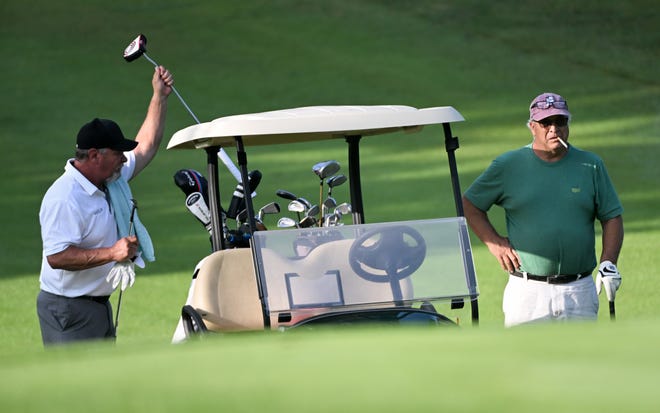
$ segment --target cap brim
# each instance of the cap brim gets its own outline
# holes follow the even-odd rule
[[[532,120],[539,121],[546,118],[553,116],[564,116],[570,119],[571,117],[570,112],[566,109],[558,109],[553,107],[551,108],[539,111],[532,116]]]
[[[114,146],[110,149],[117,150],[124,152],[131,151],[137,147],[139,142],[125,139],[118,144]]]

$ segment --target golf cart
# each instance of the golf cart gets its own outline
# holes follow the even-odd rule
[[[168,144],[168,149],[200,149],[206,152],[212,253],[197,264],[186,305],[182,307],[181,323],[186,336],[205,331],[222,332],[289,328],[327,324],[350,324],[366,322],[423,323],[438,325],[456,325],[454,321],[436,311],[435,303],[449,303],[452,308],[462,308],[468,301],[473,324],[478,323],[478,290],[467,226],[463,214],[460,189],[454,152],[458,147],[458,139],[452,136],[450,123],[465,120],[453,107],[414,108],[407,106],[316,106],[223,117],[204,123],[200,123],[175,132]],[[245,196],[246,223],[249,233],[249,248],[231,248],[225,239],[219,185],[218,161],[221,148],[236,146],[239,176],[246,195],[251,193],[246,146],[329,140],[346,141],[348,148],[348,175],[350,207],[342,212],[350,214],[351,222],[344,225],[323,225],[322,219],[307,227],[297,225],[284,229],[258,231],[253,202],[250,196]],[[433,125],[442,125],[449,165],[456,211],[455,217],[394,222],[365,223],[361,188],[359,143],[362,138],[397,132],[413,133]],[[307,250],[300,252],[301,240],[306,240]],[[322,186],[327,174],[319,174]]]

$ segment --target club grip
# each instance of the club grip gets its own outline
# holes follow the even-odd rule
[[[228,218],[235,219],[238,214],[245,208],[244,191],[242,183],[238,183],[236,187],[234,192],[228,209],[226,214]],[[261,180],[262,176],[261,172],[257,170],[252,170],[248,175],[248,180],[251,190],[254,191],[259,184]]]

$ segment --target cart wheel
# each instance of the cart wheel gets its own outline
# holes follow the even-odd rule
[[[397,282],[409,276],[420,267],[424,260],[426,252],[426,244],[421,234],[416,230],[410,227],[402,225],[379,228],[367,232],[356,239],[349,250],[349,262],[355,273],[367,281],[378,282]]]
[[[189,305],[185,305],[182,309],[181,314],[184,330],[186,337],[191,337],[196,334],[200,334],[208,332],[207,328],[203,321],[202,317],[200,315],[193,307]]]

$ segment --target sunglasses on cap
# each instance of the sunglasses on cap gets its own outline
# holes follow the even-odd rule
[[[547,96],[545,100],[534,102],[531,106],[531,108],[537,108],[543,110],[547,109],[551,107],[558,109],[568,109],[567,102],[562,100],[555,100],[553,96]]]

